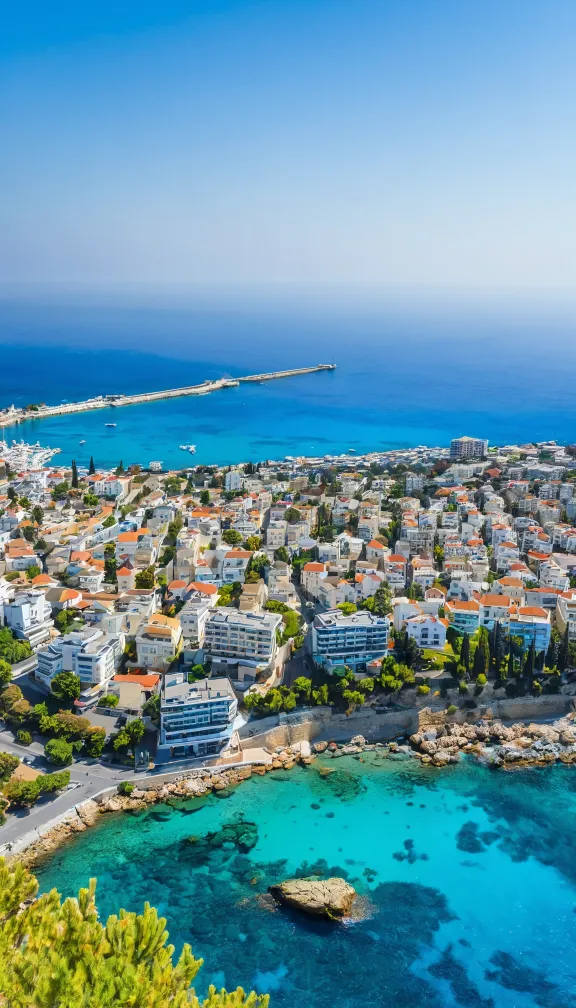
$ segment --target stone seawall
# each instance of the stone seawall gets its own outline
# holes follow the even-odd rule
[[[290,713],[250,722],[241,729],[239,734],[242,744],[265,746],[291,745],[302,741],[347,740],[354,735],[362,735],[370,741],[388,741],[402,734],[410,734],[417,730],[418,722],[418,708],[382,712],[372,709],[359,709],[348,715],[336,712],[332,707],[327,707],[306,708]]]

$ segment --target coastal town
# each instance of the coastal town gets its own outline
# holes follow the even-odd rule
[[[484,439],[457,437],[448,448],[416,447],[357,456],[295,457],[231,466],[199,466],[163,473],[120,462],[113,470],[54,464],[54,451],[4,443],[0,474],[0,843],[13,843],[28,827],[22,810],[42,811],[44,821],[71,803],[65,790],[78,788],[82,799],[112,785],[127,796],[149,775],[234,767],[283,768],[327,750],[335,756],[403,737],[417,758],[438,768],[491,741],[495,766],[524,761],[576,760],[576,734],[566,721],[558,732],[469,728],[484,718],[537,721],[570,714],[576,692],[576,447],[550,443],[491,446]]]

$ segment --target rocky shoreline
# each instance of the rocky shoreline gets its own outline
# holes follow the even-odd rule
[[[139,811],[152,804],[204,797],[209,793],[222,793],[254,775],[262,776],[271,771],[288,771],[297,765],[310,765],[319,754],[334,759],[350,755],[360,759],[363,752],[385,752],[393,758],[417,758],[423,766],[441,768],[457,763],[463,754],[472,754],[493,768],[513,769],[521,767],[576,763],[576,711],[550,724],[518,722],[509,726],[487,717],[474,724],[449,720],[446,712],[423,708],[419,713],[418,731],[406,742],[370,743],[361,735],[356,735],[347,743],[321,741],[313,744],[311,753],[301,744],[279,747],[272,753],[270,762],[224,767],[191,770],[157,786],[135,788],[130,795],[108,793],[77,805],[61,818],[58,824],[13,856],[28,866],[34,865],[75,835],[93,826],[107,813]]]
[[[182,773],[172,781],[149,787],[136,787],[129,796],[117,792],[90,799],[77,805],[64,815],[59,823],[13,857],[29,867],[34,865],[74,836],[97,824],[103,815],[114,812],[137,812],[153,804],[195,798],[201,798],[210,793],[222,793],[254,775],[264,776],[269,771],[282,769],[288,771],[297,764],[310,765],[316,757],[303,752],[299,744],[293,747],[279,747],[271,762],[264,764],[258,763],[228,768],[216,767],[208,769],[197,769]]]

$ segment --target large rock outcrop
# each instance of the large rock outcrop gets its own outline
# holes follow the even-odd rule
[[[280,902],[296,908],[313,916],[320,916],[332,919],[340,919],[349,914],[357,894],[353,887],[342,878],[334,877],[324,880],[302,879],[289,880],[270,887],[270,892]]]

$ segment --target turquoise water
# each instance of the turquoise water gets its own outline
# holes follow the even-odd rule
[[[518,321],[497,314],[487,318],[462,310],[442,318],[404,309],[398,312],[284,311],[210,308],[181,310],[10,304],[0,302],[0,406],[44,401],[51,404],[100,394],[140,392],[192,384],[204,379],[333,362],[338,369],[260,385],[245,385],[198,398],[185,398],[29,422],[6,431],[8,438],[23,438],[62,448],[61,462],[87,464],[92,454],[98,467],[161,460],[167,468],[199,463],[227,463],[245,460],[281,459],[286,455],[322,455],[354,449],[357,453],[422,444],[443,445],[462,433],[486,437],[494,443],[551,439],[576,442],[576,408],[572,380],[576,369],[576,324],[535,318]],[[196,456],[178,450],[180,443],[196,443]]]
[[[141,814],[109,817],[56,854],[38,873],[43,891],[53,886],[69,896],[96,874],[100,912],[105,916],[122,906],[136,911],[149,899],[167,918],[171,939],[178,947],[186,940],[205,961],[197,989],[211,982],[270,991],[273,1006],[316,1008],[400,1008],[458,1006],[465,1008],[571,1008],[576,1002],[576,773],[568,767],[500,774],[468,761],[437,773],[415,763],[365,753],[364,763],[351,757],[324,763],[337,771],[323,778],[318,760],[312,766],[250,779],[225,798],[194,799],[178,808],[159,805]],[[369,901],[369,917],[349,925],[315,921],[286,910],[271,908],[265,895],[268,885],[285,877],[310,874],[346,876]],[[257,844],[211,846],[204,837],[230,823],[245,840],[257,828]]]

